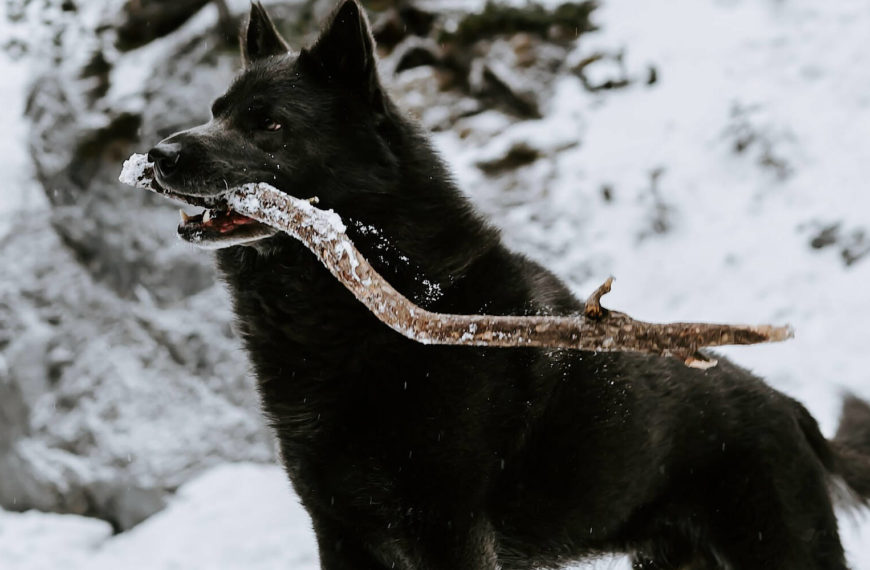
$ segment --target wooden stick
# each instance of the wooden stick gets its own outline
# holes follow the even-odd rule
[[[307,246],[339,281],[383,323],[410,339],[426,344],[508,347],[533,347],[615,352],[622,351],[677,357],[689,366],[700,368],[715,366],[717,362],[698,351],[704,347],[778,342],[794,337],[790,326],[677,323],[657,324],[636,320],[623,313],[604,309],[599,301],[609,290],[614,279],[610,278],[587,299],[583,315],[565,316],[505,316],[444,314],[431,312],[416,305],[400,293],[375,271],[346,235],[344,224],[336,213],[315,208],[310,201],[292,197],[265,183],[252,183],[230,189],[221,196],[234,211],[290,234]],[[205,205],[202,198],[192,198],[164,190],[154,183],[151,166],[143,155],[133,155],[125,164],[120,180],[134,186],[159,193],[173,199],[197,205]]]

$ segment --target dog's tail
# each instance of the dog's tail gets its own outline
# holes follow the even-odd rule
[[[870,404],[851,394],[847,394],[844,400],[839,427],[830,447],[833,452],[835,461],[834,472],[841,476],[848,486],[865,505],[870,505]]]
[[[808,444],[828,472],[835,477],[831,483],[841,482],[846,484],[833,485],[831,489],[833,494],[843,506],[859,504],[870,506],[870,404],[850,394],[845,397],[839,428],[834,438],[829,441],[823,436],[816,421],[805,407],[796,400],[792,400],[796,415],[797,422]]]

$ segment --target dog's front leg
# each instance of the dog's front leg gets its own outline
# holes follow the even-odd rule
[[[465,512],[450,520],[441,521],[424,531],[417,544],[420,562],[415,568],[421,570],[495,570],[499,569],[496,545],[496,534],[488,521],[479,516]]]
[[[376,556],[354,531],[329,522],[322,518],[314,517],[314,528],[317,539],[320,560],[321,570],[386,570],[400,567],[395,564],[387,564],[380,562]]]
[[[391,540],[375,545],[360,539],[357,533],[358,529],[340,527],[322,520],[315,520],[314,526],[317,537],[322,570],[495,570],[499,568],[497,560],[495,534],[487,521],[473,521],[440,520],[436,523],[428,522],[423,529],[418,527],[415,532],[396,532]]]

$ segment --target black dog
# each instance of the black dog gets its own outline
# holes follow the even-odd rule
[[[220,249],[217,261],[232,292],[240,330],[256,372],[264,408],[276,432],[286,469],[314,523],[323,569],[524,569],[559,566],[586,556],[609,552],[630,552],[638,569],[846,569],[831,498],[834,481],[856,502],[870,499],[870,405],[849,397],[840,433],[828,443],[804,407],[726,360],[707,372],[688,369],[674,359],[586,352],[422,346],[400,336],[371,316],[298,242],[222,207],[182,222],[181,237]],[[428,309],[449,313],[566,314],[581,311],[581,304],[551,272],[503,247],[497,231],[482,220],[459,191],[423,134],[398,111],[379,82],[369,24],[355,0],[345,0],[315,45],[292,55],[260,5],[254,5],[242,42],[245,70],[214,106],[210,123],[172,136],[150,150],[160,184],[214,206],[225,187],[261,180],[300,197],[315,196],[349,221],[349,233],[364,254],[397,289]]]

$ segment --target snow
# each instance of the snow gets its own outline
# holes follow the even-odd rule
[[[319,567],[313,535],[307,515],[292,495],[285,475],[278,467],[239,463],[217,467],[181,487],[169,506],[129,532],[113,536],[107,523],[81,517],[30,512],[21,514],[0,512],[0,555],[4,570],[52,570],[63,568],[70,570],[159,569],[203,568],[216,570],[283,569],[314,570]]]
[[[671,0],[665,3],[606,0],[594,17],[602,31],[582,38],[573,60],[603,49],[625,49],[625,66],[633,79],[654,65],[660,80],[650,87],[639,81],[621,91],[589,93],[572,76],[561,80],[543,120],[509,125],[492,113],[468,119],[468,123],[497,135],[486,145],[464,140],[454,131],[440,132],[435,139],[463,186],[504,231],[507,241],[560,273],[583,298],[609,274],[619,277],[605,304],[644,319],[793,324],[797,338],[782,344],[724,349],[720,351],[806,404],[829,435],[834,431],[843,389],[870,399],[870,377],[862,356],[870,341],[865,322],[870,312],[870,258],[846,266],[834,246],[814,251],[808,244],[822,226],[839,221],[845,231],[870,231],[870,161],[866,160],[870,125],[870,53],[866,50],[870,8],[864,0]],[[0,555],[4,569],[76,568],[211,568],[316,568],[316,550],[307,520],[278,467],[238,464],[219,467],[182,487],[168,508],[127,533],[113,537],[105,523],[72,516],[0,513]],[[19,118],[26,75],[24,66],[0,52],[5,81],[0,86],[0,168],[8,183],[0,195],[0,223],[18,209],[39,206],[26,154],[24,126]],[[503,181],[489,179],[476,167],[521,142],[541,150],[546,157],[524,168],[506,192]],[[870,568],[870,522],[865,514],[841,514],[842,534],[853,569]],[[625,560],[618,557],[579,567],[627,569]]]
[[[23,116],[25,100],[25,92],[29,78],[26,61],[10,49],[0,49],[0,70],[4,79],[0,82],[0,148],[0,170],[3,174],[3,186],[0,190],[0,238],[8,229],[9,220],[18,212],[24,209],[35,209],[43,206],[46,202],[45,196],[34,180],[33,170],[27,150],[27,127]],[[8,22],[6,16],[7,4],[0,6],[0,36],[7,47],[20,40],[24,30]]]
[[[122,170],[117,179],[122,183],[131,186],[138,187],[142,182],[146,168],[151,165],[148,159],[147,155],[135,153],[123,162]]]
[[[308,228],[312,230],[306,237],[300,239],[310,247],[326,242],[334,242],[333,252],[339,259],[346,255],[349,261],[352,277],[358,282],[367,287],[371,285],[371,278],[363,279],[357,272],[360,263],[355,254],[355,248],[345,233],[346,227],[339,215],[332,210],[322,210],[315,207],[310,200],[302,200],[292,196],[285,196],[291,207],[292,214],[288,215],[285,211],[274,205],[281,203],[270,198],[270,194],[283,195],[278,189],[266,183],[243,184],[228,195],[228,203],[233,210],[275,227],[288,228],[288,233],[299,238],[300,234],[291,230],[296,227]]]
[[[240,186],[227,196],[230,207],[238,212],[270,223],[274,220],[274,226],[291,225],[291,218],[281,209],[268,205],[263,204],[261,197],[268,197],[271,192],[281,196],[285,195],[271,185],[264,183],[251,183]],[[286,196],[292,206],[292,212],[298,212],[301,227],[313,227],[315,233],[324,237],[324,239],[331,240],[346,231],[346,227],[339,215],[332,210],[322,210],[314,206],[311,200],[305,200],[290,196]]]

